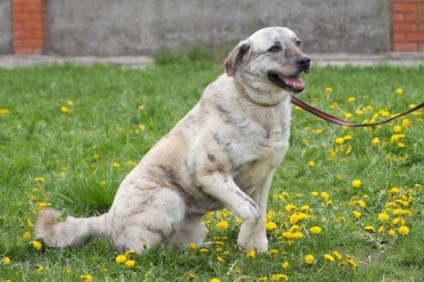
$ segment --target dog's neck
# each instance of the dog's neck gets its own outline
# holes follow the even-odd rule
[[[234,79],[234,83],[237,90],[241,95],[244,98],[256,105],[263,107],[274,107],[278,105],[284,100],[285,96],[290,97],[287,95],[282,94],[284,93],[274,93],[270,91],[269,93],[263,94],[261,95],[256,93],[260,92],[264,93],[263,92],[253,87],[248,85],[244,85]]]

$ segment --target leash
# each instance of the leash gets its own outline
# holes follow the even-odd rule
[[[373,123],[357,124],[353,124],[328,114],[311,106],[292,96],[291,97],[291,102],[297,106],[329,122],[343,126],[354,127],[364,127],[375,126],[383,124],[403,116],[420,109],[424,107],[424,102],[419,105],[407,111],[380,122]]]

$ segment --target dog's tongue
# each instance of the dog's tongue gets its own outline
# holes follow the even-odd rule
[[[303,91],[305,87],[304,81],[303,80],[300,76],[292,77],[282,77],[281,75],[280,79],[282,79],[286,85],[290,87],[292,90],[297,91]]]

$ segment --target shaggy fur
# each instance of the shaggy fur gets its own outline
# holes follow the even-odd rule
[[[36,224],[36,234],[50,247],[81,246],[89,237],[100,236],[111,238],[121,251],[133,249],[138,253],[161,243],[176,245],[193,243],[202,244],[208,229],[201,223],[206,212],[226,207],[243,220],[237,242],[242,251],[253,250],[266,251],[268,243],[264,226],[268,195],[274,170],[281,163],[288,148],[291,112],[290,95],[303,91],[304,83],[299,74],[310,70],[309,58],[300,50],[300,41],[292,31],[286,28],[275,27],[260,30],[236,46],[225,61],[226,73],[219,77],[206,88],[198,104],[164,137],[152,148],[122,182],[109,211],[99,217],[81,218],[68,217],[64,222],[58,221],[60,214],[52,209],[43,209]]]

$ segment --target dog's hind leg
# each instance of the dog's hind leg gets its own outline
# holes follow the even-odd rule
[[[184,219],[180,225],[180,227],[174,235],[172,241],[172,245],[176,246],[181,245],[188,245],[191,243],[195,243],[198,247],[202,244],[208,232],[208,230],[203,223],[204,215],[189,215]]]
[[[118,212],[114,212],[111,222],[113,233],[112,237],[119,251],[133,250],[137,253],[141,253],[145,250],[162,243],[167,244],[172,238],[175,233],[179,228],[184,218],[185,210],[185,204],[181,197],[175,192],[170,189],[164,188],[159,188],[145,191],[143,197],[148,200],[143,202],[141,207],[140,205],[136,211],[128,209],[129,203],[124,203],[125,207],[120,207]],[[126,206],[128,212],[123,212]]]

